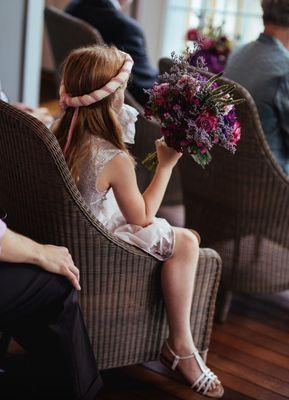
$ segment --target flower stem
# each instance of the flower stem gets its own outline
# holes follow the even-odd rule
[[[156,168],[158,163],[157,154],[156,152],[151,152],[153,153],[149,153],[146,158],[142,161],[142,165],[146,168],[151,172],[155,172]]]

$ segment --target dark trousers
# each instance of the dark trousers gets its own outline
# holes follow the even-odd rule
[[[39,386],[41,392],[37,399],[70,399],[95,400],[102,383],[98,371],[77,298],[77,294],[68,281],[63,277],[46,272],[36,267],[28,265],[18,265],[6,263],[0,263],[0,331],[10,333],[21,346],[27,350],[31,357],[35,371],[35,381]]]

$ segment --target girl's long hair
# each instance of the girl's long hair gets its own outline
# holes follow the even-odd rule
[[[92,140],[92,135],[103,138],[110,142],[117,148],[127,152],[125,145],[122,139],[121,127],[118,121],[117,115],[113,109],[112,104],[118,92],[115,92],[102,100],[89,106],[79,107],[79,111],[77,120],[69,147],[65,158],[73,178],[77,182],[79,178],[80,167],[83,162],[91,153]],[[110,46],[97,45],[78,49],[71,52],[63,63],[62,70],[62,78],[66,92],[73,97],[87,94],[102,87],[117,75],[123,64],[125,56],[116,47]],[[65,146],[69,129],[75,108],[68,107],[54,128],[54,132],[63,151]]]

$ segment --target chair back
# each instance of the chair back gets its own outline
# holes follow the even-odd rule
[[[74,49],[85,46],[96,44],[102,44],[104,43],[100,33],[89,24],[62,11],[52,6],[47,6],[44,12],[46,25],[50,42],[56,70],[59,74],[60,67],[67,55]]]
[[[223,282],[237,290],[255,291],[258,284],[258,290],[269,291],[276,288],[289,287],[289,277],[284,282],[286,263],[277,262],[284,258],[289,259],[289,213],[288,209],[289,199],[289,178],[283,171],[273,156],[265,137],[254,100],[245,88],[236,83],[235,98],[245,98],[245,102],[237,106],[237,115],[242,128],[242,134],[235,155],[224,149],[216,146],[212,151],[212,162],[204,169],[197,165],[190,156],[183,156],[180,163],[182,185],[186,212],[186,226],[198,230],[202,237],[202,244],[213,248],[219,252],[223,261]],[[168,71],[171,65],[171,60],[166,59],[159,62],[163,72]],[[222,77],[220,84],[233,83]],[[268,272],[272,267],[272,274],[263,272],[266,267]],[[274,280],[272,276],[277,276],[277,269],[279,278]],[[282,247],[283,256],[279,255]],[[205,73],[208,77],[212,75]],[[280,268],[284,273],[280,273]]]

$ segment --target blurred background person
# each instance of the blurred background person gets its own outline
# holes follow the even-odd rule
[[[158,72],[151,64],[147,53],[146,43],[143,29],[135,19],[124,13],[124,10],[133,0],[72,0],[64,10],[68,13],[87,22],[96,28],[100,33],[107,44],[114,44],[117,48],[130,54],[134,61],[134,65],[132,73],[132,80],[129,86],[129,90],[136,100],[143,105],[147,100],[147,96],[143,90],[151,88],[156,79]]]
[[[269,145],[274,155],[285,172],[289,174],[289,0],[262,0],[263,18],[265,28],[257,40],[246,45],[234,53],[229,59],[225,72],[225,76],[230,79],[237,82],[246,88],[252,96],[257,106],[264,131]]]

